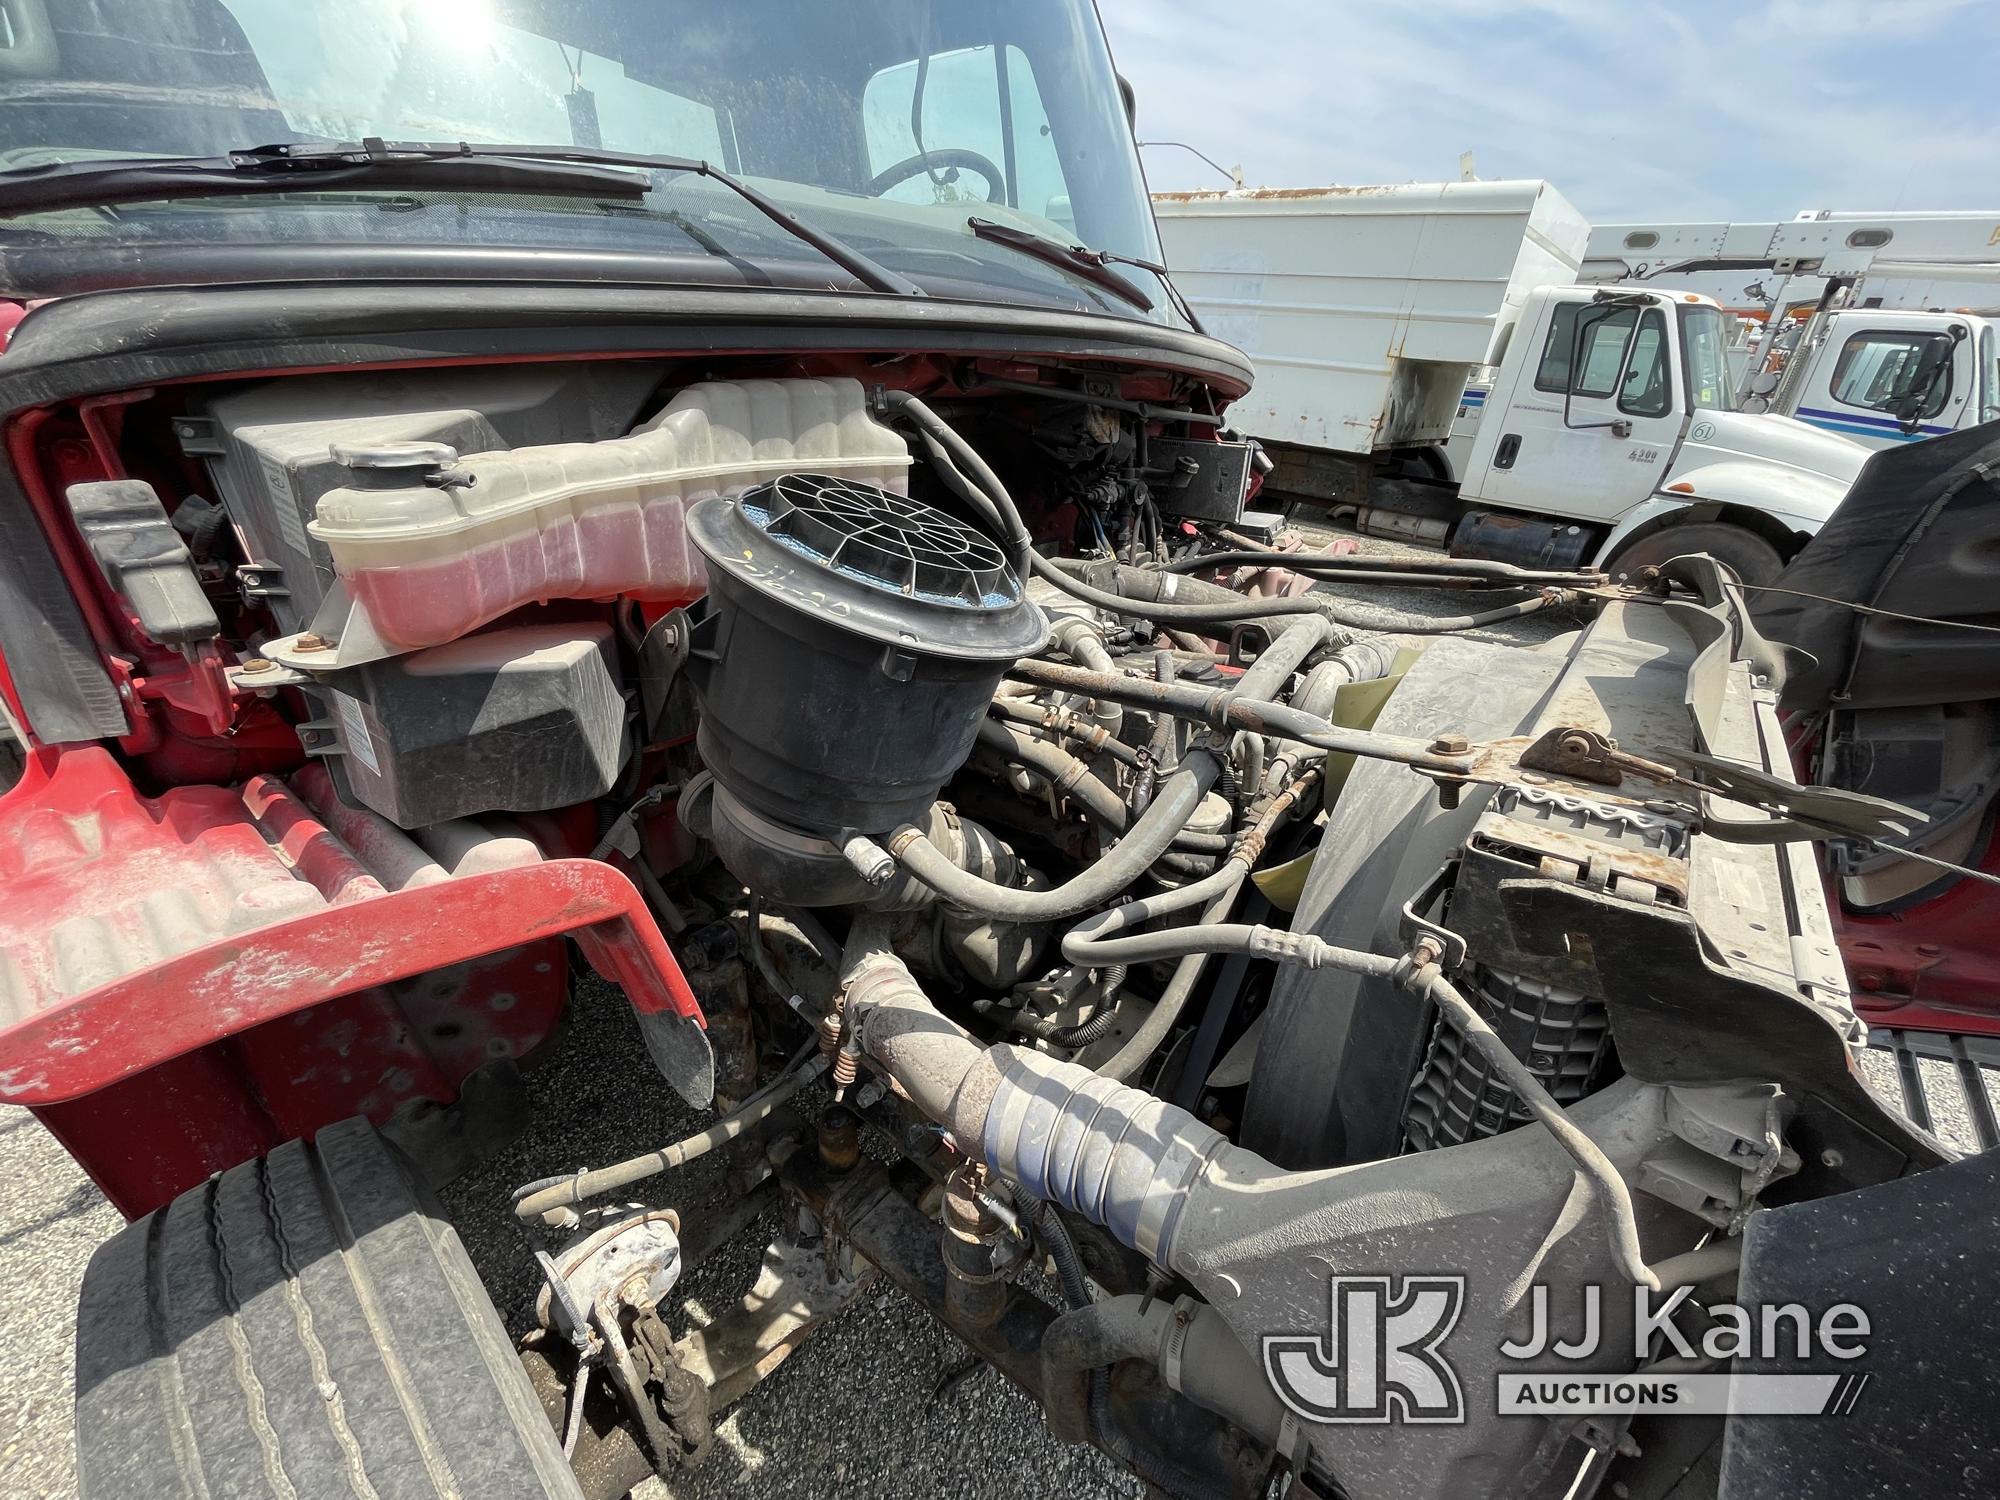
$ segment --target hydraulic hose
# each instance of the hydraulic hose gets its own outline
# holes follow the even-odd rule
[[[1218,625],[1285,617],[1312,617],[1338,619],[1331,601],[1324,596],[1306,596],[1254,601],[1243,597],[1235,604],[1175,603],[1160,597],[1145,602],[1099,589],[1078,580],[1038,553],[1030,553],[1029,561],[1034,573],[1081,601],[1105,611],[1130,618],[1142,618],[1163,625]],[[1121,564],[1121,581],[1126,567]]]
[[[1356,630],[1435,634],[1478,628],[1575,601],[1573,595],[1564,589],[1546,586],[1534,597],[1478,613],[1447,616],[1426,616],[1372,610],[1359,614],[1331,596],[1316,594],[1268,600],[1247,600],[1234,606],[1223,602],[1181,604],[1171,596],[1197,581],[1148,567],[1116,565],[1116,594],[1084,584],[1068,570],[1078,564],[1052,562],[1038,554],[1032,559],[1036,572],[1079,599],[1111,613],[1154,621],[1163,624],[1223,624],[1292,615],[1317,615],[1337,625]],[[1408,585],[1410,579],[1382,579]]]
[[[702,1132],[663,1148],[610,1166],[539,1180],[517,1190],[514,1211],[521,1219],[533,1222],[545,1214],[569,1207],[673,1169],[745,1134],[826,1070],[827,1060],[819,1055],[801,1056],[783,1077]]]
[[[1034,557],[1032,538],[1007,490],[977,451],[923,401],[907,391],[883,388],[877,395],[886,412],[907,419],[947,454],[951,469],[983,494],[985,503],[967,491],[961,496],[979,508],[996,525],[1002,545],[1026,562]],[[941,474],[950,485],[950,475],[941,468]],[[1021,569],[1025,580],[1026,566]]]
[[[1130,820],[1130,813],[1116,792],[1093,774],[1089,765],[1056,745],[1017,731],[990,718],[979,727],[978,741],[1013,762],[1041,775],[1062,794],[1074,797],[1101,825],[1115,833],[1123,833]],[[1225,835],[1183,831],[1174,835],[1174,846],[1198,853],[1221,853],[1229,846]]]
[[[1433,1002],[1571,1157],[1590,1184],[1606,1216],[1612,1251],[1623,1273],[1657,1291],[1659,1280],[1646,1264],[1638,1242],[1636,1214],[1624,1180],[1598,1146],[1571,1121],[1527,1065],[1431,960],[1421,963],[1338,947],[1308,933],[1286,932],[1264,926],[1214,925],[1189,926],[1127,937],[1099,937],[1145,918],[1126,916],[1141,903],[1131,903],[1081,925],[1065,937],[1062,951],[1073,962],[1150,962],[1183,955],[1238,953],[1315,968],[1325,966],[1385,979]]]
[[[1017,568],[1024,579],[1031,573],[1044,577],[1073,596],[1116,613],[1143,616],[1164,623],[1201,624],[1284,616],[1325,615],[1321,605],[1308,600],[1253,601],[1205,606],[1156,604],[1140,610],[1117,594],[1107,594],[1074,581],[1034,550],[1032,537],[1008,491],[979,453],[921,399],[904,390],[882,389],[876,396],[886,413],[903,418],[916,426],[943,482],[993,526],[1003,547],[1017,559]]]
[[[1159,999],[1134,1034],[1097,1071],[1102,1076],[1123,1082],[1140,1073],[1179,1021],[1209,962],[1206,953],[1195,953],[1181,959]],[[1230,914],[1248,874],[1248,865],[1231,860],[1216,874],[1224,880],[1199,919],[1205,924]]]
[[[1282,567],[1304,575],[1324,574],[1342,577],[1382,578],[1417,587],[1434,581],[1441,586],[1463,585],[1524,588],[1601,586],[1607,576],[1598,570],[1532,569],[1497,561],[1452,558],[1422,559],[1327,555],[1269,550],[1228,550],[1186,557],[1156,567],[1155,571],[1180,574],[1204,572],[1222,566]]]
[[[991,718],[980,723],[976,740],[1016,764],[1033,771],[1045,778],[1057,791],[1076,800],[1098,821],[1113,831],[1123,831],[1130,817],[1121,796],[1092,772],[1091,766],[1054,743],[1023,733]]]
[[[961,868],[915,825],[903,824],[886,840],[888,852],[911,874],[956,907],[1007,921],[1045,922],[1077,915],[1118,895],[1167,851],[1221,775],[1226,746],[1196,743],[1118,843],[1095,864],[1063,884],[1047,891],[1029,891],[995,884]],[[1278,711],[1278,706],[1264,701],[1281,691],[1299,665],[1325,641],[1331,629],[1323,619],[1300,620],[1280,633],[1222,697],[1249,710]],[[1190,693],[1204,705],[1217,695],[1208,690],[1140,681],[1120,674],[1061,668],[1087,682],[1118,690],[1126,683],[1158,693]],[[1095,693],[1085,686],[1084,695],[1119,700],[1116,692]],[[1157,707],[1156,700],[1139,697],[1140,706]],[[1030,661],[1017,664],[1022,669],[1038,665]]]
[[[877,397],[886,412],[905,418],[917,427],[943,481],[997,531],[1003,546],[1016,558],[1019,573],[1039,575],[1075,598],[1114,614],[1151,620],[1162,625],[1209,625],[1289,617],[1315,617],[1354,628],[1431,634],[1471,629],[1520,617],[1571,599],[1559,588],[1546,588],[1538,596],[1482,613],[1446,617],[1398,616],[1392,622],[1344,611],[1334,599],[1316,595],[1278,599],[1180,603],[1166,597],[1179,575],[1123,566],[1116,575],[1122,591],[1129,578],[1152,580],[1135,586],[1152,592],[1145,598],[1101,590],[1080,581],[1034,549],[1032,538],[1009,492],[977,451],[918,397],[906,391],[882,389]]]
[[[1479,1012],[1446,978],[1434,962],[1405,969],[1399,960],[1398,983],[1435,1003],[1451,1025],[1465,1037],[1566,1151],[1589,1182],[1606,1217],[1612,1252],[1624,1275],[1656,1292],[1661,1280],[1646,1263],[1638,1240],[1636,1214],[1627,1185],[1609,1158],[1563,1111],[1523,1060],[1517,1056]]]
[[[1164,685],[1120,674],[1101,674],[1034,659],[1022,659],[1010,669],[1012,675],[1037,684],[1075,692],[1100,694],[1131,705],[1204,722],[1216,728],[1273,734],[1321,749],[1407,764],[1417,769],[1464,775],[1476,768],[1470,754],[1434,752],[1427,741],[1335,726],[1318,715],[1263,700],[1236,688],[1208,688],[1185,684]]]
[[[953,906],[1003,921],[1045,922],[1074,916],[1115,897],[1167,852],[1217,778],[1219,767],[1214,755],[1191,754],[1178,771],[1163,784],[1151,805],[1128,829],[1125,836],[1097,862],[1062,885],[1041,892],[999,886],[959,867],[915,825],[901,825],[885,843],[890,854],[911,874]]]
[[[1020,724],[1048,730],[1080,745],[1088,752],[1104,754],[1124,764],[1137,766],[1140,754],[1136,748],[1112,736],[1101,726],[1068,709],[1045,710],[1021,699],[998,698],[989,705],[989,713],[994,717]]]
[[[1021,1214],[1038,1236],[1055,1267],[1059,1285],[1071,1309],[1092,1306],[1092,1298],[1080,1257],[1072,1237],[1057,1211],[1043,1199],[1023,1195],[1015,1200]]]
[[[1090,670],[1116,671],[1115,663],[1094,626],[1085,620],[1071,616],[1056,620],[1051,631],[1051,643],[1056,649],[1069,655],[1075,663]],[[1121,705],[1091,700],[1088,706],[1092,717],[1114,740],[1122,728],[1123,709]]]

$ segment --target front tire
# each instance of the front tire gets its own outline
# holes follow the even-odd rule
[[[1746,584],[1769,584],[1784,567],[1784,558],[1768,540],[1746,528],[1727,522],[1711,521],[1667,526],[1622,547],[1606,566],[1613,577],[1658,565],[1675,557],[1705,552],[1731,568]]]
[[[122,1230],[97,1251],[85,1274],[78,1315],[76,1406],[80,1493],[84,1500],[183,1500],[223,1496],[402,1500],[581,1499],[581,1491],[457,1235],[434,1209],[397,1152],[364,1121],[355,1118],[231,1169]]]

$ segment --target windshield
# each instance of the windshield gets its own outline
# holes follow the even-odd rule
[[[104,156],[202,155],[281,142],[460,142],[553,146],[699,158],[746,179],[815,225],[940,296],[1043,302],[1130,317],[1141,311],[1073,274],[967,230],[974,215],[1058,241],[1156,262],[1159,252],[1128,122],[1092,0],[240,0],[43,0],[7,9],[0,55],[0,169]],[[600,203],[536,194],[367,192],[365,186],[255,198],[200,197],[0,219],[0,250],[16,281],[69,250],[188,250],[209,246],[507,247],[684,259],[693,278],[850,286],[852,281],[717,184],[692,175],[658,172],[644,203]],[[1160,320],[1173,317],[1156,277],[1133,270]]]
[[[1694,409],[1729,409],[1734,403],[1734,390],[1727,357],[1731,323],[1719,309],[1704,305],[1682,305],[1681,314],[1691,399]]]

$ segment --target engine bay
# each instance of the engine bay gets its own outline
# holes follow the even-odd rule
[[[1893,803],[1792,785],[1775,710],[1779,666],[1712,561],[1685,558],[1641,580],[1483,562],[1380,560],[1313,551],[1255,504],[1259,456],[1179,377],[1005,362],[713,359],[502,363],[295,375],[138,391],[47,419],[33,441],[40,500],[87,548],[131,716],[118,770],[156,824],[183,826],[192,790],[221,797],[202,829],[281,853],[287,873],[195,883],[171,931],[154,885],[105,892],[96,919],[135,967],[248,931],[311,882],[305,910],[535,870],[520,899],[557,913],[573,865],[631,894],[616,923],[650,918],[672,950],[672,993],[634,1001],[651,1064],[720,1121],[703,1136],[520,1188],[514,1211],[547,1253],[536,1371],[574,1446],[590,1372],[603,1367],[645,1464],[663,1471],[706,1453],[712,1414],[752,1380],[721,1336],[668,1326],[684,1227],[618,1196],[695,1155],[721,1150],[792,1204],[775,1271],[847,1290],[877,1271],[921,1293],[953,1330],[1038,1395],[1058,1436],[1096,1443],[1170,1494],[1258,1494],[1276,1465],[1314,1492],[1441,1494],[1615,1464],[1617,1437],[1492,1418],[1387,1446],[1331,1415],[1260,1339],[1324,1319],[1328,1272],[1465,1267],[1475,1383],[1523,1314],[1510,1286],[1625,1281],[1656,1290],[1734,1267],[1756,1213],[1946,1160],[1939,1145],[1873,1100],[1850,1061],[1860,1038],[1808,846],[1900,827]],[[543,925],[532,974],[487,957],[388,976],[365,1003],[337,985],[228,1039],[249,1111],[295,1057],[255,1041],[279,1028],[415,1026],[408,1083],[328,1088],[288,1132],[364,1112],[410,1152],[464,1160],[507,1132],[435,1123],[548,1040],[567,978],[545,951],[578,922]],[[6,932],[17,1011],[96,993],[63,935]],[[1353,606],[1372,584],[1503,595],[1482,609],[1395,617]],[[1460,638],[1478,624],[1559,608],[1595,614],[1537,651]],[[184,1162],[125,1168],[112,1192],[139,1212],[186,1186]],[[895,1235],[854,1209],[861,1183],[899,1205]],[[634,959],[595,937],[584,954],[633,990]],[[1040,1300],[1023,1272],[1051,1266],[1067,1307]],[[1194,1424],[1171,1453],[1146,1436],[1163,1420]],[[1106,1371],[1129,1360],[1144,1377],[1114,1397]]]

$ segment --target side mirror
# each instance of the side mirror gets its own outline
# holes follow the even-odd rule
[[[1776,371],[1760,371],[1751,379],[1748,390],[1751,395],[1767,398],[1776,392],[1780,377]]]
[[[1949,332],[1934,334],[1927,339],[1908,388],[1893,401],[1890,408],[1904,434],[1914,435],[1920,430],[1924,411],[1933,399],[1950,390],[1952,366],[1957,344],[1966,335],[1962,327],[1954,325]]]

